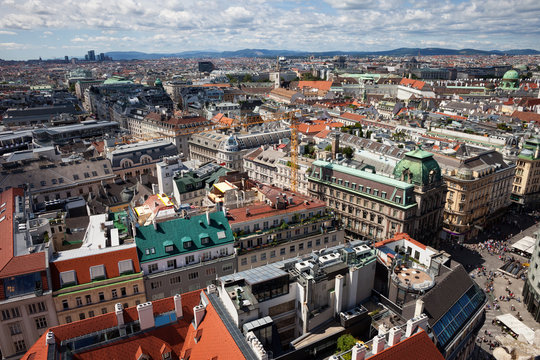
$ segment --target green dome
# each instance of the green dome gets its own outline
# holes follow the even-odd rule
[[[416,150],[406,153],[404,158],[398,162],[393,173],[396,179],[411,183],[416,185],[423,186],[439,182],[441,179],[441,170],[439,165],[433,157],[432,153],[417,148]]]
[[[519,79],[519,75],[517,71],[512,69],[506,72],[503,77],[504,80],[517,80]]]
[[[161,82],[160,78],[156,78],[155,83],[154,81],[154,86],[162,86],[162,80]]]

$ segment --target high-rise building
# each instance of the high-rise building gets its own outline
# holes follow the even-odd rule
[[[88,60],[90,61],[94,61],[96,60],[95,51],[93,50],[89,50],[88,53]]]
[[[212,72],[215,68],[214,64],[210,61],[199,61],[198,64],[198,68],[199,72]]]

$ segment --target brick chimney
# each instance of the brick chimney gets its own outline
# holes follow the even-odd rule
[[[363,360],[365,359],[366,349],[364,346],[357,343],[352,349],[352,353],[351,360]]]
[[[373,354],[377,354],[384,350],[386,340],[384,335],[378,335],[373,338],[372,352]]]
[[[388,342],[388,346],[393,346],[400,342],[402,333],[402,329],[399,327],[393,327],[389,332]]]
[[[119,326],[124,326],[123,307],[121,303],[116,303],[115,306],[115,312],[117,320],[117,325]]]

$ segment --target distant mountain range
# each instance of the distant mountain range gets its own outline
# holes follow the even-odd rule
[[[219,58],[226,57],[230,58],[239,57],[270,57],[283,56],[287,57],[320,56],[350,55],[355,56],[416,56],[419,54],[423,56],[427,55],[431,56],[436,55],[539,55],[540,51],[532,49],[492,50],[462,49],[458,50],[454,49],[438,48],[400,48],[386,51],[365,51],[361,52],[357,51],[338,51],[316,52],[301,51],[281,50],[255,49],[245,49],[233,51],[189,51],[174,53],[148,53],[132,51],[123,51],[108,52],[105,54],[115,60],[131,60],[136,59],[143,60],[175,57],[182,58]]]

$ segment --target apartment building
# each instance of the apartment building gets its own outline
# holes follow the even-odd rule
[[[317,250],[337,245],[344,242],[344,230],[338,226],[333,213],[326,210],[326,205],[323,201],[272,186],[261,185],[257,188],[256,200],[249,205],[227,210],[227,216],[235,237],[235,246],[237,250],[237,269],[241,271],[298,256],[302,256]]]
[[[262,146],[245,155],[243,161],[243,168],[248,174],[250,179],[266,184],[275,186],[281,188],[290,188],[291,184],[291,177],[292,169],[291,158],[284,143],[278,146],[271,147],[269,146]],[[308,195],[308,174],[314,160],[301,157],[298,161],[298,174],[297,191],[302,194]]]
[[[107,149],[106,157],[111,163],[114,174],[123,178],[137,176],[144,174],[150,174],[155,176],[156,172],[156,163],[160,162],[165,157],[174,156],[178,154],[178,150],[171,142],[164,140],[155,140],[146,141],[130,144],[120,145],[113,148]]]
[[[116,303],[121,303],[124,308],[134,306],[146,302],[146,297],[142,272],[139,265],[136,246],[132,240],[128,240],[127,230],[124,222],[113,214],[92,215],[80,248],[58,252],[51,259],[50,263],[54,305],[60,324],[70,323],[114,311]]]
[[[48,226],[48,220],[38,219],[29,219],[27,211],[30,207],[30,201],[21,188],[15,188],[0,193],[0,314],[1,318],[0,329],[0,352],[3,358],[20,356],[45,332],[47,328],[58,324],[51,290],[48,259],[52,254],[53,250],[50,242],[46,242],[43,234]],[[50,227],[47,236],[51,236]]]
[[[223,212],[214,212],[188,218],[180,218],[162,222],[147,226],[141,226],[137,228],[135,239],[140,263],[145,276],[145,286],[147,298],[152,300],[164,298],[175,294],[202,288],[208,285],[219,276],[232,273],[236,271],[234,240],[228,220]]]
[[[212,123],[208,120],[199,116],[171,116],[165,113],[150,112],[141,119],[141,117],[127,117],[127,130],[135,137],[141,139],[158,138],[173,143],[177,148],[178,152],[184,160],[189,156],[189,150],[188,141],[191,135],[195,132],[200,131]]]
[[[460,150],[455,157],[436,154],[435,158],[443,169],[443,177],[448,189],[444,214],[442,238],[449,241],[461,243],[473,238],[488,225],[499,217],[510,204],[510,198],[516,165],[505,161],[502,154],[494,150],[487,150],[466,145],[461,145]]]
[[[519,204],[532,207],[536,207],[540,202],[540,138],[533,138],[525,140],[522,149],[517,158],[515,176],[513,180],[512,189],[511,200]]]
[[[189,143],[190,158],[193,160],[199,160],[203,162],[216,162],[230,169],[235,170],[243,171],[243,157],[252,150],[263,145],[278,144],[282,143],[286,139],[290,139],[291,130],[289,128],[277,127],[271,128],[252,128],[249,133],[239,133],[231,135],[215,132],[204,132],[193,135]]]
[[[212,186],[219,181],[219,178],[228,174],[230,170],[214,163],[208,163],[195,170],[176,173],[173,178],[173,192],[175,200],[177,204],[190,204],[196,206],[202,206],[207,197],[207,193]]]

